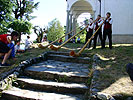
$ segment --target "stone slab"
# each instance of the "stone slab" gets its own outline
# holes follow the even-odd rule
[[[30,89],[38,91],[51,92],[64,93],[79,94],[85,94],[89,90],[87,86],[83,84],[71,83],[63,83],[51,81],[46,81],[38,80],[27,78],[18,78],[17,81],[18,85],[19,84],[18,86],[24,89]]]
[[[33,78],[46,79],[51,79],[66,78],[69,80],[67,81],[79,82],[77,81],[81,82],[83,81],[83,82],[87,81],[88,77],[89,79],[88,73],[89,75],[89,64],[81,64],[66,62],[65,63],[63,62],[51,60],[49,60],[38,64],[36,64],[25,69],[24,73],[29,76]]]
[[[49,54],[48,57],[49,60],[53,60],[67,62],[77,63],[90,64],[91,60],[89,57],[74,57],[63,55],[61,55]]]
[[[2,97],[3,99],[10,100],[83,100],[83,97],[80,95],[76,95],[62,94],[52,93],[40,92],[36,92],[34,91],[21,89],[13,87],[12,89],[8,90],[3,92]]]

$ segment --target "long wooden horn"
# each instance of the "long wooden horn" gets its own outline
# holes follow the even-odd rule
[[[58,41],[64,37],[70,34],[75,31],[77,30],[75,29],[73,30],[68,33],[67,33],[54,41],[49,44],[45,46],[44,46],[41,44],[38,45],[38,47],[44,49],[50,46],[51,50],[52,49],[54,48],[53,43],[57,42]],[[78,27],[78,28],[82,27],[84,24]]]
[[[71,51],[69,55],[75,57],[81,56],[80,55],[84,50],[92,39],[101,27],[104,23],[106,21],[104,20],[103,22],[96,31],[87,42],[79,52],[77,54],[75,51]]]
[[[67,43],[77,35],[86,29],[89,25],[86,26],[86,27],[79,32],[75,34],[62,44],[60,46],[56,47],[53,47],[52,45],[51,49],[56,51],[66,44]]]

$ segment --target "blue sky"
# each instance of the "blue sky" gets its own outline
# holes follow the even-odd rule
[[[34,10],[34,13],[31,15],[38,17],[36,18],[31,20],[31,22],[34,26],[37,25],[43,27],[48,25],[48,22],[50,22],[54,19],[56,18],[61,22],[62,26],[66,25],[66,20],[67,14],[66,12],[67,4],[66,0],[34,0],[34,2],[40,2],[40,3],[37,10]],[[83,17],[85,16],[82,16],[78,18],[78,23],[83,22],[85,18]],[[31,39],[34,40],[36,39],[36,36],[33,32],[31,35]]]
[[[56,18],[60,21],[62,25],[65,25],[66,23],[66,10],[67,4],[66,0],[33,0],[36,2],[40,2],[38,9],[39,10],[34,10],[34,12],[35,13],[31,14],[38,17],[32,20],[31,21],[32,24],[34,25],[38,25],[42,27],[45,25],[46,26],[49,24],[47,23],[51,21],[55,18]]]

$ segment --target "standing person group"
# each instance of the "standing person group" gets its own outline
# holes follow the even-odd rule
[[[93,34],[94,23],[93,22],[93,18],[90,18],[89,26],[88,26],[87,30],[86,41],[85,41],[87,44],[88,39],[91,38],[91,37]],[[91,46],[92,39],[89,44],[89,49]]]
[[[95,34],[94,39],[94,44],[93,49],[96,49],[97,39],[98,35],[101,42],[101,48],[105,48],[105,44],[107,36],[108,36],[109,42],[109,48],[112,49],[112,25],[113,21],[111,17],[111,13],[109,12],[107,12],[106,17],[106,18],[104,21],[102,17],[101,19],[101,15],[98,15],[96,20],[94,22],[92,18],[91,17],[89,25],[87,29],[86,41],[87,43],[88,39],[90,39],[93,34],[93,29],[98,32]],[[101,27],[102,23],[104,26],[103,31],[103,35],[102,32],[102,25]],[[92,39],[89,44],[89,49],[91,46]],[[100,27],[100,29],[98,31],[96,30]]]

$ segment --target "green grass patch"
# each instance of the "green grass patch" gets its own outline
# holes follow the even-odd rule
[[[127,75],[125,66],[129,63],[133,63],[133,44],[113,44],[114,48],[112,50],[108,49],[110,48],[100,49],[100,46],[97,46],[97,49],[93,50],[94,49],[88,49],[86,48],[83,53],[87,53],[89,57],[91,57],[95,54],[99,54],[102,57],[107,59],[109,59],[104,61],[99,64],[101,73],[98,80],[100,84],[100,87],[98,87],[101,91],[105,91],[114,94],[118,92],[112,90],[111,88],[113,84],[116,84],[115,90],[117,90],[121,91],[122,94],[126,94],[123,96],[129,96],[127,95],[133,96],[133,94],[131,82],[128,78],[129,78],[128,73]],[[48,51],[52,51],[48,49],[44,49],[34,48],[30,50],[28,50],[24,53],[17,55],[17,61],[9,60],[9,62],[14,65],[13,66],[5,68],[0,68],[0,74],[4,72],[6,72],[13,68],[20,63],[20,62],[30,58],[36,57],[43,53],[43,52]],[[77,52],[82,48],[84,44],[77,44],[69,43],[67,44],[58,51],[67,52],[71,52],[69,51],[73,50],[76,52]],[[120,87],[126,87],[128,84],[129,88],[130,89],[122,89],[118,87],[122,86]],[[121,84],[120,82],[121,80]]]

